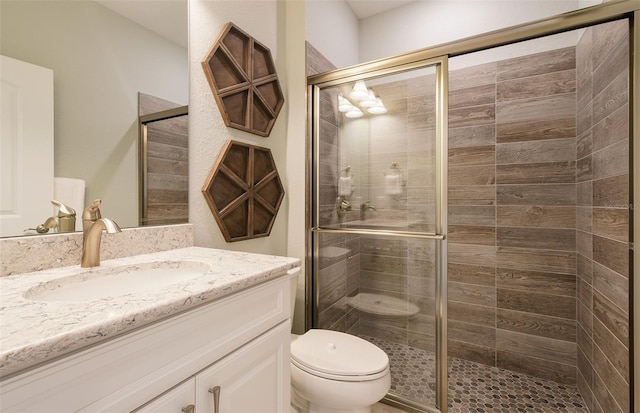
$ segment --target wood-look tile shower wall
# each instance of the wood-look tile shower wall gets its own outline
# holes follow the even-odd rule
[[[455,70],[450,73],[448,181],[449,261],[449,355],[578,386],[592,412],[629,412],[629,178],[628,23],[616,22],[585,30],[577,46]],[[322,246],[344,246],[353,251],[344,261],[327,262],[326,270],[337,263],[344,278],[325,275],[328,297],[321,300],[324,317],[320,326],[369,335],[433,351],[433,246],[410,241],[365,237],[349,239],[340,237],[323,241]],[[371,199],[378,208],[373,217],[414,220],[433,204],[433,186],[425,185],[424,170],[434,158],[418,159],[424,154],[411,146],[412,139],[430,136],[421,114],[433,111],[431,98],[408,97],[403,112],[407,122],[402,131],[372,127],[371,143],[375,149],[379,131],[394,142],[379,140],[391,150],[407,147],[406,156],[389,158],[387,149],[368,154],[367,162],[379,169],[398,159],[407,175],[402,196],[384,202],[384,188],[372,176]],[[359,292],[372,292],[404,298],[419,305],[421,312],[405,320],[366,315],[358,316],[344,304],[348,296]],[[334,222],[336,185],[339,170],[340,134],[337,130],[325,147],[333,166],[325,168],[333,186],[327,190],[321,213]],[[378,86],[376,92],[392,92],[404,87],[400,83]]]
[[[368,152],[360,165],[368,165],[368,194],[362,201],[369,200],[378,210],[367,212],[367,220],[378,220],[389,225],[388,229],[415,232],[434,232],[436,191],[435,184],[436,136],[436,78],[433,69],[423,69],[412,76],[401,76],[370,86],[383,100],[388,112],[382,116],[371,116],[369,132],[366,137]],[[435,263],[436,241],[405,238],[396,239],[362,236],[360,240],[360,277],[359,292],[377,294],[383,303],[386,297],[398,298],[416,306],[417,310],[406,308],[417,313],[410,316],[392,316],[362,312],[359,317],[360,334],[435,352]],[[399,193],[394,193],[387,185],[385,174],[398,173],[391,168],[395,163],[402,175],[402,184]]]
[[[576,122],[575,49],[567,48],[454,71],[450,75],[449,179],[449,355],[567,383],[575,383],[576,355],[576,206]]]
[[[629,412],[630,359],[629,354],[629,221],[629,68],[628,64],[629,46],[627,22],[623,21],[587,28],[576,49],[578,75],[577,204],[577,299],[578,387],[591,412]]]

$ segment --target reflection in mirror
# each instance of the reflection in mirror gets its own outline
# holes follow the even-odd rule
[[[141,93],[139,97],[140,129],[140,169],[139,173],[140,185],[140,226],[188,223],[188,107],[179,105],[162,99]]]
[[[430,67],[380,77],[323,88],[320,92],[320,154],[319,164],[320,206],[319,225],[350,229],[389,230],[434,233],[436,217],[436,177],[435,173],[436,151],[436,79],[435,68]]]
[[[102,4],[116,3],[121,7],[151,7],[155,9],[169,5],[182,4],[186,28],[186,2],[166,1],[106,1],[98,2],[91,0],[69,1],[43,1],[1,0],[0,5],[0,51],[10,58],[53,70],[53,104],[54,118],[53,173],[55,177],[77,179],[85,182],[84,204],[93,199],[103,199],[103,214],[125,227],[138,225],[138,142],[138,91],[184,105],[188,104],[188,65],[186,29],[183,43],[178,44],[113,11]],[[46,214],[34,218],[29,227],[36,227],[56,212],[50,202],[56,196],[52,194],[46,201]],[[53,192],[49,185],[45,188],[30,185],[28,190],[34,192]],[[33,147],[28,141],[23,145],[29,151],[45,151],[43,146]],[[1,235],[23,235],[22,227],[14,233]],[[3,156],[6,154],[3,137]]]
[[[4,56],[0,56],[1,93],[2,97],[0,144],[0,236],[19,234],[27,228],[32,228],[39,233],[46,232],[53,227],[47,218],[51,211],[49,203],[53,195],[53,71]],[[30,143],[35,150],[23,150],[25,144],[20,137],[31,136]]]

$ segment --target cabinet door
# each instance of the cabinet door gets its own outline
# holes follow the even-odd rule
[[[159,396],[148,403],[135,410],[134,413],[193,413],[195,406],[195,379],[192,378],[180,384]]]
[[[217,362],[196,376],[196,388],[197,412],[218,413],[262,413],[288,412],[290,403],[290,369],[289,365],[290,343],[290,322],[287,321],[272,329]],[[218,408],[214,405],[217,392]]]

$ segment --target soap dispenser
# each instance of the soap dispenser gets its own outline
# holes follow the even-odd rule
[[[76,211],[72,208],[56,200],[52,200],[51,203],[54,205],[59,207],[57,218],[58,224],[58,232],[62,233],[69,232],[74,232],[76,225]]]

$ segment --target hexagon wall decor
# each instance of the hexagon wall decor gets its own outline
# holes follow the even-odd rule
[[[284,102],[284,98],[279,82],[270,50],[232,23],[227,24],[202,63],[204,71],[226,126],[249,132],[264,137],[268,137]]]
[[[270,149],[230,140],[225,145],[216,163],[210,173],[202,189],[203,194],[227,242],[237,241],[268,236],[275,220],[279,207],[284,196],[284,189],[271,153]]]

